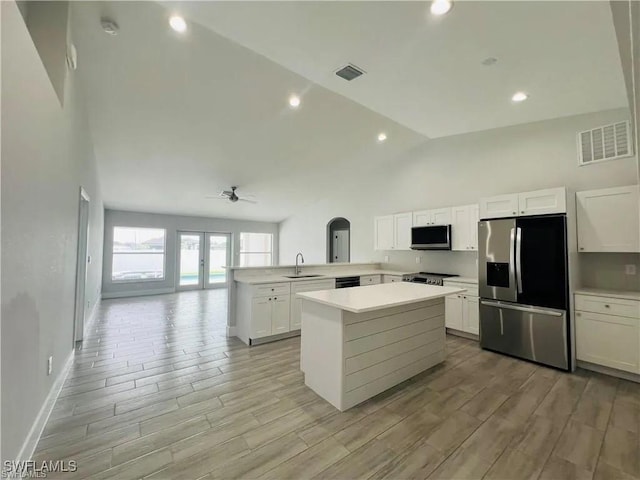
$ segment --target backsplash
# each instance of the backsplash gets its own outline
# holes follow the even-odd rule
[[[478,277],[477,262],[477,252],[439,251],[387,251],[385,252],[377,252],[374,260],[381,263],[381,268],[387,269],[413,272],[424,271],[455,274],[466,277]],[[420,258],[420,263],[416,263],[416,257]],[[388,262],[385,262],[385,256],[389,257]]]
[[[579,253],[580,276],[582,287],[597,288],[612,290],[625,290],[640,291],[640,254],[636,253]],[[636,275],[625,275],[625,265],[635,265],[636,269]]]

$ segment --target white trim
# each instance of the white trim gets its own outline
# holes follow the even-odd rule
[[[45,426],[48,420],[60,392],[73,363],[75,353],[75,349],[70,352],[66,361],[60,374],[52,386],[20,450],[17,456],[17,461],[26,461],[31,459],[39,441]]]
[[[167,288],[148,290],[132,290],[124,292],[103,292],[101,296],[102,299],[110,299],[117,298],[132,297],[152,295],[157,295],[164,294],[175,293],[175,290],[172,286]]]
[[[236,326],[227,326],[226,329],[226,336],[229,337],[237,337],[237,331]]]

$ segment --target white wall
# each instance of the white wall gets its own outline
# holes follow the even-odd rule
[[[184,231],[232,233],[234,258],[233,263],[237,265],[239,248],[239,232],[246,232],[270,233],[274,235],[274,264],[278,263],[278,225],[274,223],[260,222],[213,218],[170,215],[110,210],[106,209],[105,213],[104,230],[104,262],[102,292],[104,298],[145,294],[174,292],[176,287],[177,231]],[[111,281],[113,241],[113,230],[115,226],[161,228],[166,229],[165,264],[165,277],[163,281],[115,283]]]
[[[429,141],[400,158],[390,159],[387,168],[377,171],[360,171],[353,175],[337,177],[335,187],[327,193],[326,198],[280,223],[280,258],[291,258],[301,250],[309,263],[323,263],[325,259],[326,224],[334,217],[343,216],[351,222],[351,261],[384,261],[385,254],[389,256],[389,266],[395,268],[449,272],[464,275],[476,275],[476,254],[465,252],[376,252],[373,248],[373,216],[478,202],[480,197],[564,185],[576,191],[637,183],[635,157],[583,167],[578,166],[576,147],[576,132],[589,128],[629,118],[628,110],[621,109],[449,137]],[[421,257],[421,264],[416,264],[415,257]]]
[[[51,388],[72,351],[77,241],[80,186],[84,187],[91,197],[89,254],[95,259],[88,269],[88,285],[86,293],[90,312],[98,299],[101,265],[102,219],[102,203],[96,175],[95,159],[82,95],[75,87],[75,73],[67,75],[63,110],[15,2],[1,2],[2,16],[2,170],[1,187],[2,201],[1,238],[2,248],[1,279],[2,301],[1,361],[2,403],[2,459],[16,458]],[[54,356],[52,376],[47,376],[46,367],[49,354]]]

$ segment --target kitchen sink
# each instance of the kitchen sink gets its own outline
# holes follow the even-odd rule
[[[304,275],[286,275],[283,277],[288,278],[304,278],[321,277],[325,275],[317,274],[306,274]]]

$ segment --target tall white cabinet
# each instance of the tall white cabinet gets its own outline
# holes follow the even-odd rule
[[[470,283],[452,280],[444,280],[444,286],[448,286],[460,288],[465,288],[466,292],[445,297],[445,326],[454,334],[461,332],[467,334],[471,334],[475,339],[479,334],[479,295],[477,283]]]
[[[477,224],[479,220],[479,207],[476,203],[472,205],[468,205],[452,207],[451,212],[452,238],[452,250],[457,251],[477,251],[478,245],[477,228]]]
[[[578,252],[640,252],[640,197],[638,185],[578,192],[576,196],[577,202]]]

